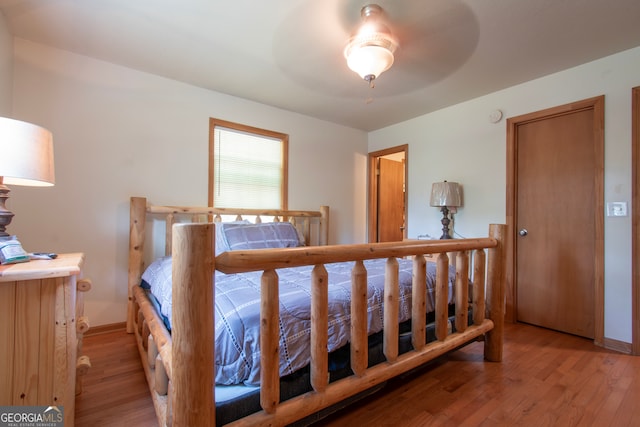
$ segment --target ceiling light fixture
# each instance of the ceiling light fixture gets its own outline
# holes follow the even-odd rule
[[[370,87],[374,87],[373,81],[383,72],[389,69],[394,61],[394,52],[399,44],[385,23],[382,7],[374,4],[364,6],[361,10],[362,23],[355,34],[349,41],[344,51],[348,67],[369,83]]]

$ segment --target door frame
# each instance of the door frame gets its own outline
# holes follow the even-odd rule
[[[377,209],[378,201],[378,185],[376,177],[376,170],[377,159],[391,154],[404,153],[404,183],[405,187],[404,198],[404,206],[405,228],[402,235],[407,238],[407,229],[406,225],[408,205],[408,144],[401,145],[368,153],[368,223],[367,232],[368,243],[377,242],[377,223],[378,213]]]
[[[507,233],[506,287],[505,291],[506,301],[505,320],[512,323],[517,321],[516,261],[517,187],[517,130],[519,125],[529,122],[587,109],[592,109],[594,113],[594,130],[595,168],[594,172],[595,186],[595,246],[594,273],[595,277],[594,290],[595,314],[594,335],[594,344],[604,346],[604,96],[596,97],[514,117],[507,120],[507,154],[506,211]]]
[[[632,88],[632,210],[632,306],[632,355],[640,355],[640,267],[636,261],[640,255],[640,86]]]

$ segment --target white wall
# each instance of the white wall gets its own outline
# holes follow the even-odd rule
[[[488,222],[505,222],[506,186],[506,123],[504,119],[494,125],[487,119],[492,110],[501,109],[507,118],[605,94],[605,202],[626,201],[631,207],[631,88],[640,85],[640,47],[627,51],[460,104],[370,133],[369,138],[369,152],[400,144],[409,144],[409,178],[408,235],[412,237],[427,233],[437,238],[441,233],[440,212],[435,208],[428,206],[431,183],[444,180],[457,181],[464,186],[464,205],[456,216],[455,231],[465,237],[486,235]],[[605,337],[631,343],[631,217],[605,218]]]
[[[22,40],[16,38],[13,113],[17,118],[38,124],[51,130],[54,138],[56,185],[52,188],[13,187],[9,207],[16,215],[9,231],[19,237],[25,249],[33,251],[82,252],[86,253],[85,274],[95,285],[86,298],[85,309],[94,325],[124,322],[127,296],[128,204],[130,195],[147,196],[153,203],[203,206],[207,204],[208,144],[209,117],[214,117],[290,134],[289,207],[297,209],[317,209],[322,203],[332,207],[330,243],[356,243],[365,241],[367,136],[364,132],[203,89]]]
[[[4,15],[0,12],[0,116],[7,117],[11,117],[12,93],[13,65],[13,38],[8,29]]]

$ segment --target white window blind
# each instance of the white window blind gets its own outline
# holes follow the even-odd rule
[[[279,209],[283,207],[283,158],[284,142],[280,139],[227,128],[220,126],[214,126],[213,163],[213,205],[218,208],[235,207],[263,209]]]

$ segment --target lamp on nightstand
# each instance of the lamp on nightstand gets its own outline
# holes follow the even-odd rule
[[[443,234],[439,239],[450,239],[452,238],[449,232],[449,226],[450,222],[449,215],[449,207],[460,207],[462,202],[460,187],[458,183],[445,181],[441,182],[433,183],[430,200],[430,205],[436,207],[440,207],[443,217],[441,221]]]
[[[7,209],[5,205],[10,190],[5,184],[29,186],[53,186],[55,181],[54,170],[53,149],[52,136],[51,132],[39,126],[18,120],[0,117],[0,239],[9,237],[6,228],[11,222],[14,214]]]

